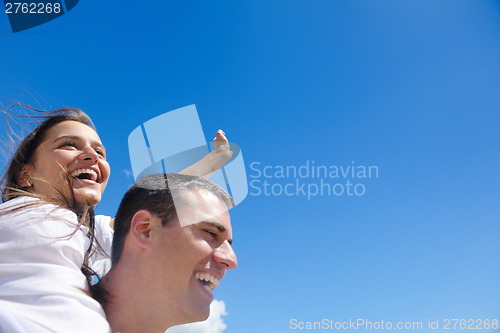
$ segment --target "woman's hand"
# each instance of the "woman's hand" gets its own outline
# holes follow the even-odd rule
[[[181,171],[180,174],[184,174],[196,176],[201,177],[207,179],[210,177],[226,163],[232,156],[232,151],[230,150],[230,146],[225,134],[222,130],[218,130],[214,139],[213,140],[214,150],[208,154],[199,161],[192,165]]]
[[[215,171],[222,167],[232,156],[233,152],[230,150],[230,146],[228,141],[225,135],[225,132],[219,129],[216,134],[215,139],[214,137],[213,142],[214,150],[210,153],[214,153],[215,157],[214,162]]]

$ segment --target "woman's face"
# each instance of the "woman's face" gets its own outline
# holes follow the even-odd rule
[[[82,123],[74,121],[65,121],[54,126],[46,132],[46,137],[35,151],[33,162],[25,166],[19,178],[19,185],[28,187],[31,192],[47,195],[53,198],[60,198],[59,190],[67,195],[68,187],[66,173],[69,175],[71,188],[75,196],[75,200],[80,203],[86,203],[93,206],[100,202],[102,193],[105,188],[110,175],[110,167],[106,159],[106,152],[97,133],[90,127]],[[25,184],[27,179],[31,184]]]

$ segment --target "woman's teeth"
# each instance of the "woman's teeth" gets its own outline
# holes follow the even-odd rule
[[[97,174],[94,170],[85,168],[81,168],[83,169],[78,169],[72,172],[71,171],[71,176],[80,179],[89,179],[95,181],[97,181]]]

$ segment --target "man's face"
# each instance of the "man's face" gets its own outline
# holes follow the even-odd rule
[[[212,290],[217,287],[228,269],[234,269],[237,265],[237,258],[231,246],[232,232],[229,214],[225,203],[209,191],[196,189],[182,194],[182,202],[176,201],[176,209],[182,217],[182,222],[173,221],[165,227],[160,227],[154,251],[160,272],[157,276],[158,296],[167,298],[168,302],[175,304],[175,310],[170,307],[169,311],[176,311],[179,324],[204,320],[209,316],[209,306],[213,299]]]

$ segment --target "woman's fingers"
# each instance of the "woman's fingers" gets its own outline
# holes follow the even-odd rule
[[[223,155],[219,157],[223,160],[225,159],[226,161],[230,159],[232,155],[232,151],[230,151],[230,146],[227,138],[225,134],[225,132],[220,129],[219,129],[216,134],[215,138],[213,139],[214,147],[214,151],[218,154]]]

